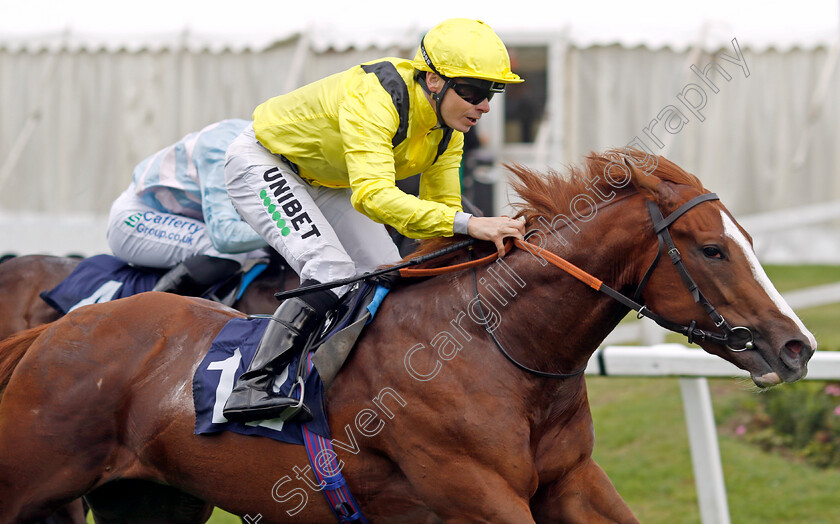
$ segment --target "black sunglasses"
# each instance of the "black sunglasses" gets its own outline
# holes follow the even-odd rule
[[[480,105],[486,98],[489,102],[493,97],[495,93],[504,91],[504,84],[486,81],[476,81],[482,85],[476,85],[472,83],[458,83],[453,80],[449,80],[449,87],[464,100],[474,105]]]

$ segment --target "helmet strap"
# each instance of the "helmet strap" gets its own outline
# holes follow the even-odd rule
[[[448,128],[441,114],[441,105],[444,96],[449,87],[449,80],[438,73],[438,75],[444,80],[442,88],[439,93],[435,93],[429,88],[425,78],[427,72],[423,71],[419,72],[423,74],[417,74],[415,77],[416,81],[420,84],[421,88],[430,96],[435,103],[435,111],[437,118],[439,128],[446,129]]]
[[[448,128],[441,114],[441,107],[443,98],[449,87],[449,79],[440,73],[434,65],[424,46],[425,35],[421,38],[420,49],[421,54],[426,63],[434,73],[438,75],[442,79],[444,84],[439,93],[432,92],[425,80],[425,73],[420,79],[420,83],[425,92],[429,94],[431,98],[435,101],[435,109],[438,122],[438,127],[444,129]]]
[[[445,77],[440,77],[444,79],[444,83],[439,93],[431,93],[431,96],[435,103],[436,108],[435,109],[438,121],[438,127],[445,129],[449,127],[445,122],[443,118],[441,113],[441,109],[443,98],[445,94],[449,87],[449,83]]]

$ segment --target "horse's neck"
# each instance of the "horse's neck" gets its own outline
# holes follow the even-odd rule
[[[578,370],[585,365],[589,357],[622,318],[627,309],[603,293],[599,293],[552,264],[541,265],[536,256],[520,250],[505,259],[512,272],[518,275],[525,284],[519,291],[520,295],[499,310],[502,321],[496,331],[498,336],[505,339],[515,353],[536,366],[549,371],[567,373]],[[547,249],[561,256],[612,287],[626,290],[634,284],[638,261],[644,259],[644,242],[639,243],[640,236],[616,230],[615,222],[610,215],[618,216],[615,209],[605,208],[600,224],[592,223],[581,227],[581,232],[573,238],[566,234],[569,244],[562,248],[559,242],[549,244]]]
[[[503,357],[487,331],[489,326],[504,349],[521,364],[540,371],[568,373],[582,369],[593,352],[626,312],[621,305],[549,264],[543,265],[529,252],[516,248],[502,260],[479,268],[446,275],[397,289],[389,299],[380,321],[369,332],[366,340],[383,343],[380,358],[390,359],[395,347],[406,347],[400,357],[392,362],[396,375],[408,373],[417,380],[441,382],[444,375],[470,381],[481,376],[482,387],[515,391],[538,400],[540,410],[559,396],[566,397],[560,389],[580,384],[580,380],[541,379],[520,369]],[[611,285],[620,288],[637,272],[626,264],[638,256],[639,236],[628,238],[624,231],[611,231],[617,223],[637,223],[640,230],[646,222],[627,211],[629,206],[607,206],[574,237],[568,235],[569,245],[562,250],[558,242],[546,247]],[[475,298],[480,295],[480,307]]]

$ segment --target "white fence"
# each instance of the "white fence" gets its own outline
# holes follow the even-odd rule
[[[591,357],[586,373],[610,376],[666,377],[679,377],[690,445],[701,520],[702,524],[729,524],[730,520],[725,486],[707,377],[747,377],[748,373],[723,360],[700,349],[691,349],[680,344],[664,344],[666,331],[648,319],[622,324],[608,336],[604,343]],[[830,206],[810,211],[802,209],[802,214],[781,212],[751,217],[741,221],[759,234],[835,219],[840,215],[840,206]],[[815,307],[840,302],[840,282],[785,293],[784,298],[793,309]],[[840,352],[817,352],[810,361],[807,380],[840,380]],[[639,340],[646,346],[615,345]]]
[[[10,213],[0,211],[0,256],[8,254],[20,255],[39,254],[62,256],[74,255],[89,256],[111,252],[106,239],[107,217],[88,214],[46,216],[42,214]]]
[[[605,346],[598,349],[591,357],[585,373],[591,375],[644,377],[680,377],[680,385],[682,394],[701,520],[702,524],[730,524],[730,518],[712,405],[706,377],[748,377],[748,373],[723,360],[700,349],[692,349],[679,344],[662,344],[653,346]],[[840,352],[817,352],[810,361],[807,380],[840,380]]]
[[[621,344],[630,344],[638,342],[648,346],[664,343],[665,337],[669,332],[648,319],[638,321],[624,323],[620,325],[608,335],[604,342],[605,346]],[[815,307],[840,302],[840,282],[837,282],[784,293],[783,296],[788,304],[795,310],[800,308]]]

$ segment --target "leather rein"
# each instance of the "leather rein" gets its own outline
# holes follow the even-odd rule
[[[665,329],[686,336],[690,344],[696,341],[708,341],[723,345],[732,351],[739,352],[754,348],[754,337],[749,328],[742,326],[732,327],[702,293],[686,267],[669,231],[669,227],[686,212],[701,203],[720,199],[715,193],[707,193],[693,198],[682,205],[667,217],[663,218],[661,211],[654,202],[648,201],[647,205],[659,243],[657,254],[645,273],[632,298],[622,294],[588,273],[554,253],[538,250],[536,245],[526,240],[515,239],[506,242],[505,253],[509,252],[514,245],[546,260],[595,290],[603,293],[637,312],[637,318],[647,317]],[[643,290],[660,259],[663,252],[667,253],[695,301],[702,306],[715,325],[723,333],[716,333],[697,327],[697,321],[692,321],[687,325],[671,321],[655,313],[639,302]],[[400,275],[404,277],[428,277],[472,268],[473,285],[481,320],[486,320],[477,286],[475,267],[488,264],[499,257],[497,252],[485,257],[460,264],[439,268],[423,269],[399,268]],[[536,370],[524,365],[511,356],[485,321],[485,328],[499,351],[519,369],[540,377],[564,379],[577,376],[585,371],[586,366],[571,373],[555,373]],[[467,247],[472,258],[471,242]]]

